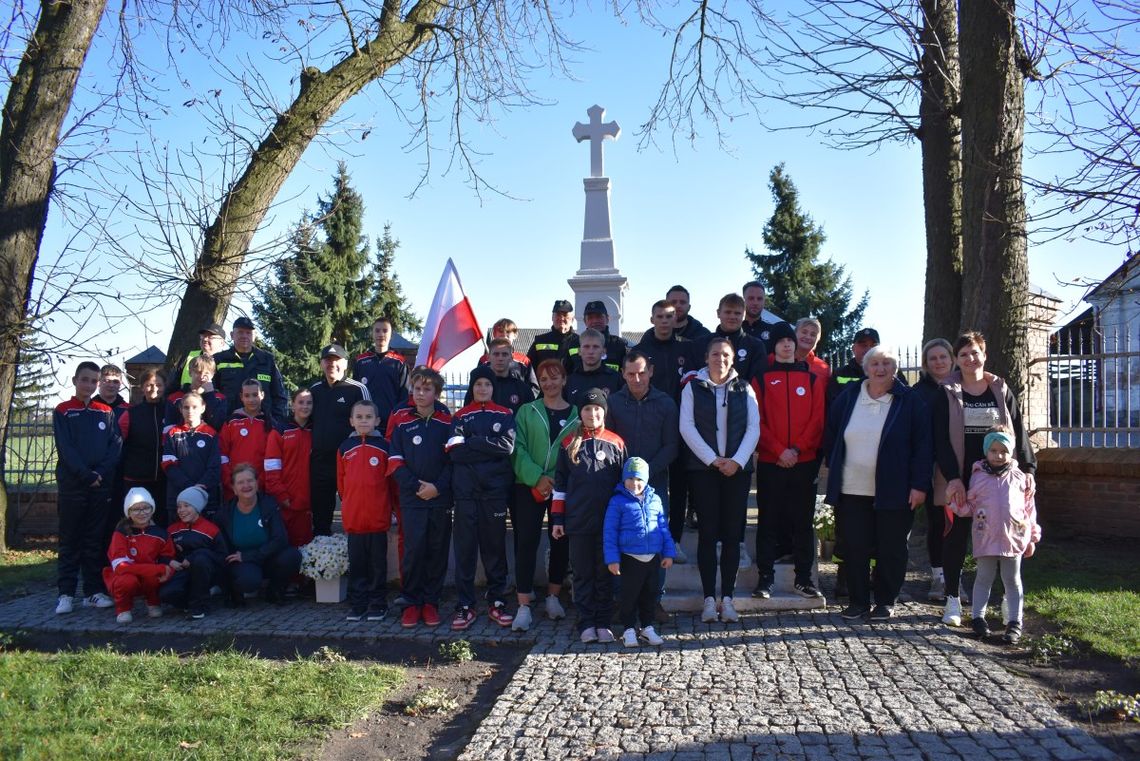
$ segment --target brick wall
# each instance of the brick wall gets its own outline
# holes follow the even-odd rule
[[[1038,482],[1037,505],[1046,540],[1051,530],[1065,535],[1072,534],[1118,538],[1140,538],[1140,449],[1072,448],[1053,448],[1038,451]]]

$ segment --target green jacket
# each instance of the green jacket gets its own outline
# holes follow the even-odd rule
[[[549,420],[542,397],[520,407],[516,415],[516,443],[512,458],[516,481],[533,488],[543,474],[553,478],[561,441],[579,426],[578,409],[572,405],[567,409],[567,422],[552,444],[550,440]]]

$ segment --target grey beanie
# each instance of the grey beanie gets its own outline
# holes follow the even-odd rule
[[[197,513],[201,514],[207,505],[208,499],[207,492],[200,486],[194,485],[183,490],[177,495],[177,503],[185,503],[194,508]]]

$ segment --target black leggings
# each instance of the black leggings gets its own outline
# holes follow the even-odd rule
[[[934,505],[928,501],[924,506],[926,517],[926,544],[931,568],[943,568],[943,535],[945,527],[945,515],[943,506]]]
[[[950,532],[943,538],[942,551],[942,558],[946,587],[946,596],[951,597],[959,596],[960,581],[964,562],[967,552],[972,526],[972,518],[955,517]]]
[[[752,478],[751,473],[741,469],[734,476],[726,477],[712,467],[689,473],[699,522],[698,537],[698,564],[704,597],[716,597],[717,558],[716,545],[721,542],[719,562],[721,582],[721,596],[732,597],[739,569],[741,533]]]
[[[534,579],[543,521],[549,513],[551,500],[541,504],[535,502],[530,487],[515,483],[515,499],[508,505],[514,534],[516,561],[515,568],[517,593],[531,595],[534,591]],[[569,545],[566,537],[556,540],[550,534],[552,527],[548,522],[547,530],[550,552],[547,572],[549,584],[561,585],[564,581],[569,559]]]
[[[622,626],[626,629],[635,628],[639,619],[642,627],[653,625],[657,598],[658,578],[661,560],[660,554],[655,555],[650,561],[642,561],[623,553],[620,558],[621,584],[620,605],[619,609]]]

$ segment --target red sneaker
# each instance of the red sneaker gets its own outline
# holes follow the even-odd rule
[[[429,627],[437,627],[441,622],[437,606],[433,604],[424,604],[422,607],[422,618],[424,623]]]
[[[502,602],[496,602],[490,607],[489,616],[491,620],[501,626],[506,627],[511,626],[514,620],[514,616],[509,613]]]
[[[401,622],[402,627],[407,628],[413,628],[419,623],[421,616],[421,610],[420,606],[414,605],[410,605],[405,608],[402,615]]]
[[[457,631],[466,630],[475,620],[476,616],[473,610],[467,607],[456,609],[456,611],[451,622],[451,629]]]

